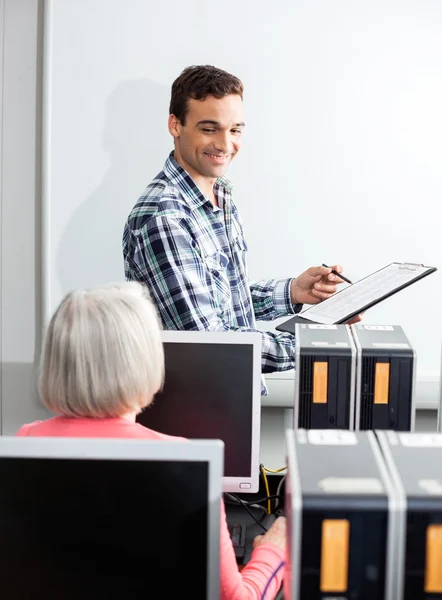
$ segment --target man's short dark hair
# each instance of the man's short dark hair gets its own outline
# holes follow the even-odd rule
[[[186,67],[172,85],[170,106],[168,114],[172,114],[184,125],[186,115],[188,111],[188,99],[203,100],[210,95],[218,99],[231,94],[236,94],[243,98],[243,85],[239,78],[227,72],[213,66],[207,65]]]

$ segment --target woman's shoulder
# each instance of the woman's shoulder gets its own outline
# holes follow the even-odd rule
[[[178,442],[189,441],[187,438],[165,434],[151,429],[147,428],[139,423],[135,423],[134,427],[141,437],[148,439],[162,441],[168,441],[172,442],[174,441]]]
[[[36,426],[37,426],[44,422],[42,420],[38,420],[24,425],[19,429],[15,435],[18,436],[28,436],[32,430],[34,430]]]

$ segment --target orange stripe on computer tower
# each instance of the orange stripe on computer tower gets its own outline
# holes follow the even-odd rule
[[[435,524],[427,526],[426,539],[426,553],[425,576],[424,591],[427,593],[435,593],[440,594],[442,591],[442,524]]]
[[[321,361],[315,361],[313,367],[313,403],[327,403],[328,374],[328,363]]]
[[[348,568],[349,550],[350,524],[347,519],[325,519],[322,524],[321,556],[320,573],[320,592],[333,592],[337,593],[347,591],[348,585]]]
[[[374,402],[374,404],[388,404],[389,396],[390,370],[390,363],[377,362],[375,368]]]

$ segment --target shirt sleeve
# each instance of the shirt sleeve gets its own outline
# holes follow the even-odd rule
[[[299,304],[292,305],[290,295],[290,289],[292,278],[279,280],[273,279],[254,282],[250,282],[250,288],[254,311],[256,318],[260,320],[271,320],[297,313],[303,306]]]
[[[253,552],[247,565],[239,572],[233,547],[229,533],[226,519],[224,503],[221,503],[220,534],[220,576],[221,600],[261,600],[263,592],[272,575],[279,565],[285,558],[285,550],[274,544],[260,544]],[[274,599],[281,586],[285,570],[284,565],[272,579],[266,592],[266,600]]]
[[[294,336],[287,333],[278,334],[245,327],[232,327],[226,321],[221,300],[223,293],[220,289],[220,281],[214,279],[214,274],[208,267],[200,253],[196,242],[182,219],[160,216],[149,219],[148,223],[139,231],[131,232],[130,251],[125,259],[125,271],[127,279],[137,280],[147,285],[160,313],[165,329],[220,331],[227,330],[260,332],[262,339],[262,373],[287,370],[294,368]],[[280,289],[280,285],[274,287]]]

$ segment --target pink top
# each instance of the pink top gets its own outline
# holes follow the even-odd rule
[[[220,570],[221,600],[261,600],[262,594],[272,573],[285,558],[285,551],[277,545],[271,544],[260,544],[253,552],[250,560],[246,566],[239,572],[227,524],[224,503],[221,502],[220,539]],[[140,424],[124,418],[102,419],[72,418],[56,417],[43,421],[38,421],[22,426],[16,435],[21,436],[50,437],[123,438],[131,438],[155,440],[183,440],[184,438],[173,437],[148,429]],[[274,599],[280,587],[284,573],[284,567],[281,567],[266,591],[265,600],[270,600]]]

